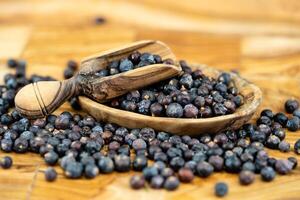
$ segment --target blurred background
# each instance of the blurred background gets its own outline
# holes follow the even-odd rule
[[[1,66],[0,75],[7,73],[7,68],[3,66],[7,58],[21,58],[28,61],[28,74],[50,75],[61,80],[66,63],[70,58],[79,61],[85,57],[98,52],[138,40],[147,39],[161,40],[169,45],[179,59],[184,59],[191,63],[203,63],[221,69],[237,71],[243,76],[259,85],[265,93],[271,90],[276,94],[285,93],[296,97],[300,96],[297,90],[284,91],[284,88],[299,88],[300,64],[300,1],[296,0],[228,0],[212,0],[208,1],[200,0],[179,1],[171,0],[73,0],[0,0],[0,58]],[[277,100],[283,101],[280,96],[275,95]],[[282,86],[279,92],[277,86]],[[270,88],[271,84],[275,88]]]
[[[7,58],[19,58],[26,59],[28,63],[28,74],[37,73],[41,75],[50,75],[62,80],[64,67],[69,59],[79,61],[86,56],[104,50],[138,40],[145,39],[161,40],[170,46],[179,59],[184,59],[194,63],[204,63],[221,69],[236,70],[248,79],[260,85],[264,91],[271,88],[264,88],[266,84],[260,84],[268,73],[268,81],[275,80],[273,84],[283,85],[291,78],[300,77],[300,0],[225,0],[212,0],[208,1],[200,0],[179,1],[169,0],[122,0],[34,0],[0,0],[0,61],[4,64]],[[293,84],[289,82],[289,86],[299,87],[298,79]],[[4,68],[0,73],[4,74],[8,69]],[[300,95],[296,92],[289,91],[295,96]],[[277,83],[279,77],[282,83]]]

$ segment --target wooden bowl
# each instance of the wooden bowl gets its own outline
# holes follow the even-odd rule
[[[244,104],[237,109],[235,113],[217,117],[207,118],[193,119],[179,118],[157,117],[148,116],[118,109],[103,105],[85,97],[78,97],[82,108],[97,119],[103,121],[113,123],[130,128],[137,128],[150,127],[159,131],[163,131],[179,135],[183,135],[187,134],[192,135],[196,135],[210,133],[216,133],[230,129],[237,129],[247,122],[252,117],[262,100],[262,92],[258,87],[239,76],[237,74],[231,73],[233,79],[236,86],[244,98]],[[222,71],[203,65],[198,64],[196,65],[191,65],[192,69],[201,69],[205,75],[212,77],[217,77]]]

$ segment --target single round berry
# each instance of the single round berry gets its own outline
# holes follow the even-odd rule
[[[248,171],[244,170],[240,172],[239,176],[239,180],[242,185],[248,185],[252,183],[253,183],[253,182],[255,178],[255,174],[251,171]]]
[[[96,177],[99,173],[99,168],[94,164],[89,164],[85,166],[84,174],[86,178],[91,179]]]
[[[144,187],[145,185],[145,180],[143,176],[135,175],[133,176],[132,176],[130,180],[130,184],[131,188],[136,189],[140,189]]]
[[[285,109],[287,113],[292,113],[299,108],[299,103],[298,101],[293,99],[290,99],[286,101],[285,104]]]
[[[260,173],[262,180],[268,182],[272,181],[275,177],[276,175],[276,173],[272,167],[266,167],[262,168],[262,169]]]
[[[12,158],[8,156],[4,156],[4,157],[0,159],[0,165],[3,169],[7,169],[11,168],[11,167],[13,163],[13,162]]]
[[[150,183],[150,187],[155,189],[159,189],[163,186],[164,180],[164,179],[161,175],[157,175],[153,177],[152,176]]]
[[[286,126],[288,130],[293,132],[297,131],[300,127],[300,119],[298,117],[294,116],[292,118],[287,121]]]
[[[220,182],[216,184],[214,188],[215,190],[215,195],[219,197],[223,197],[227,195],[229,188],[228,190],[228,185],[226,183]]]
[[[187,183],[192,182],[194,178],[194,174],[191,169],[187,168],[181,168],[178,172],[178,177],[181,182]]]
[[[281,152],[289,152],[290,150],[290,145],[287,141],[283,140],[285,141],[281,141],[278,146],[278,147]]]
[[[46,181],[51,182],[55,181],[57,177],[57,173],[55,169],[51,167],[50,167],[46,169],[45,172],[45,177]]]
[[[164,188],[167,190],[172,191],[177,189],[180,183],[177,177],[173,176],[168,177],[165,181],[164,186]]]
[[[177,103],[172,103],[168,105],[166,110],[166,114],[168,117],[179,118],[183,116],[183,109],[181,105]]]
[[[202,162],[199,162],[196,168],[196,170],[199,176],[202,177],[207,177],[211,175],[213,173],[214,169],[212,165],[205,161],[200,161]]]

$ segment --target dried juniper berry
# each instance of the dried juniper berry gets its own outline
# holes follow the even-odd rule
[[[178,177],[181,182],[187,183],[192,182],[194,178],[194,174],[192,170],[188,168],[181,168],[178,172]]]
[[[208,160],[209,163],[214,167],[214,171],[221,171],[223,168],[224,163],[224,159],[222,157],[217,155],[212,155],[214,156],[210,156]]]
[[[215,186],[214,188],[215,192],[215,195],[219,197],[223,197],[227,195],[228,191],[228,185],[226,183],[222,182],[218,182]]]
[[[170,160],[170,164],[169,162],[171,168],[175,171],[177,171],[184,166],[185,162],[183,158],[181,157],[174,157]]]
[[[131,188],[136,189],[140,189],[144,187],[145,185],[145,180],[143,176],[137,175],[135,175],[131,177],[130,180],[130,184]]]
[[[195,108],[195,106],[191,104],[187,104],[187,106],[186,104],[183,110],[184,114],[184,117],[189,118],[197,118],[198,114],[198,110],[196,106]]]
[[[291,172],[293,166],[293,162],[292,164],[289,160],[285,159],[287,160],[277,160],[275,166],[276,171],[280,174],[284,174],[283,175],[290,173],[288,172]]]
[[[49,182],[51,182],[55,181],[57,177],[57,173],[55,169],[51,167],[48,167],[45,171],[45,180]]]
[[[278,149],[282,152],[289,152],[290,150],[290,144],[286,141],[281,141],[278,146]]]
[[[152,116],[156,116],[159,117],[164,115],[165,109],[160,103],[153,103],[150,107],[151,114]]]
[[[244,170],[240,172],[239,176],[239,180],[242,185],[248,185],[252,183],[253,183],[253,182],[255,178],[255,174],[251,171],[248,171]]]
[[[290,99],[286,101],[285,104],[285,108],[286,112],[291,114],[292,113],[299,108],[299,102],[297,100],[293,99]]]
[[[154,129],[150,128],[142,128],[139,133],[139,137],[144,140],[144,141],[149,142],[152,140],[156,137],[156,133],[155,133]]]
[[[161,175],[165,178],[169,177],[174,175],[174,172],[171,168],[167,167],[161,170],[163,171],[160,172],[160,176]]]
[[[295,116],[299,118],[300,118],[300,109],[298,109],[293,112],[293,116]]]
[[[214,169],[212,165],[205,161],[202,161],[198,163],[196,167],[197,174],[201,177],[206,177],[210,176],[213,173]]]
[[[85,177],[89,179],[95,178],[99,173],[99,171],[98,167],[94,164],[89,164],[85,166],[84,173]]]
[[[266,141],[266,146],[272,149],[278,149],[279,143],[280,145],[280,140],[277,136],[273,135],[272,135],[268,137]]]
[[[255,172],[255,164],[253,162],[249,161],[248,161],[244,163],[243,162],[242,168],[243,172],[245,170],[246,171],[250,171]]]
[[[286,124],[286,128],[290,131],[294,132],[298,130],[300,127],[300,119],[298,117],[294,116],[292,118],[288,120]]]
[[[299,155],[300,153],[300,139],[299,139],[295,142],[294,147],[294,152]]]
[[[11,157],[9,156],[5,156],[1,158],[0,161],[0,165],[3,169],[7,169],[11,168],[11,167],[13,163],[13,161]]]
[[[55,165],[57,162],[59,157],[57,153],[53,151],[51,151],[47,152],[45,155],[44,153],[44,158],[45,162],[49,165]]]
[[[13,148],[16,153],[24,153],[28,151],[28,147],[29,145],[27,140],[22,138],[17,138],[14,143],[14,147]]]
[[[74,161],[75,162],[70,162],[66,164],[65,172],[64,172],[67,178],[76,179],[81,177],[83,170],[83,165],[81,163]]]
[[[152,178],[153,177],[158,175],[159,173],[158,169],[155,167],[147,167],[145,168],[144,168],[142,172],[143,172],[143,175],[147,181],[150,181]]]
[[[289,157],[288,159],[292,164],[292,166],[293,164],[292,169],[295,169],[297,167],[298,163],[297,159],[294,157]]]
[[[126,172],[130,170],[131,163],[130,158],[129,156],[121,154],[122,155],[116,155],[114,158],[115,170],[119,172]]]
[[[264,167],[261,171],[260,173],[261,177],[262,180],[268,182],[272,181],[275,178],[276,174],[276,173],[273,168],[268,166],[269,167]]]
[[[98,166],[101,173],[110,173],[114,171],[114,164],[113,160],[109,157],[102,157],[98,162]]]
[[[166,110],[166,114],[168,117],[179,118],[183,116],[183,109],[181,105],[177,103],[172,103],[168,105]]]
[[[133,169],[136,171],[141,171],[146,167],[147,167],[148,164],[146,156],[142,155],[137,155],[134,159],[132,165]]]
[[[10,139],[5,139],[5,138],[1,140],[1,150],[3,150],[5,152],[11,152],[13,149],[13,141]]]
[[[134,140],[132,144],[133,149],[137,151],[140,150],[145,150],[147,148],[147,144],[143,139],[139,138],[139,139]]]
[[[274,118],[274,121],[279,123],[280,124],[284,127],[285,127],[288,120],[288,117],[283,113],[278,113],[274,116],[273,120]]]
[[[157,175],[153,177],[152,176],[150,183],[150,187],[154,189],[158,189],[162,188],[163,184],[165,180],[164,179],[161,175]]]
[[[237,156],[231,156],[227,158],[226,157],[224,164],[226,171],[230,172],[231,173],[236,173],[240,171],[241,170],[241,166],[242,164],[240,160]]]
[[[177,177],[175,176],[171,176],[167,178],[164,183],[164,188],[167,190],[171,191],[176,190],[179,186],[180,183]]]

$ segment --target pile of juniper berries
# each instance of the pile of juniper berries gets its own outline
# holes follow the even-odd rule
[[[151,128],[133,129],[128,129],[115,124],[99,122],[92,117],[64,112],[57,116],[51,114],[45,118],[31,121],[21,116],[14,108],[14,97],[17,91],[26,84],[41,80],[53,80],[52,78],[33,75],[28,80],[25,76],[26,63],[24,61],[8,60],[8,66],[16,69],[16,74],[8,74],[4,77],[5,85],[0,86],[0,147],[3,152],[13,152],[20,153],[33,152],[41,155],[49,166],[59,165],[64,170],[64,174],[67,178],[76,179],[84,176],[90,180],[100,174],[108,174],[116,171],[121,173],[132,170],[140,172],[133,176],[129,181],[132,188],[137,189],[144,188],[146,184],[155,189],[164,188],[168,190],[174,190],[179,187],[180,182],[187,183],[192,182],[195,177],[205,178],[211,176],[214,172],[225,171],[229,173],[238,173],[240,184],[249,185],[255,181],[255,174],[260,174],[262,180],[268,182],[273,180],[277,174],[289,174],[297,165],[297,160],[294,156],[287,159],[277,159],[268,155],[265,148],[277,149],[283,152],[290,152],[290,144],[285,140],[286,132],[284,128],[294,131],[299,130],[299,123],[300,113],[298,101],[292,99],[287,101],[285,105],[286,111],[293,115],[289,117],[283,113],[275,113],[267,109],[262,111],[260,116],[255,124],[246,124],[238,130],[224,132],[213,135],[203,135],[196,137],[174,135],[164,132],[157,132]],[[211,98],[213,103],[219,98],[224,100],[220,105],[225,106],[224,94],[233,98],[238,97],[237,92],[229,92],[228,75],[224,74],[217,80],[210,80],[215,87],[210,90],[221,96],[214,98],[212,93],[206,97]],[[228,191],[228,186],[224,183],[218,183],[215,188],[215,195],[224,196]],[[50,167],[45,172],[45,179],[52,182],[58,177],[54,168]],[[144,100],[158,99],[151,89],[137,97]],[[7,157],[0,160],[0,165],[4,168],[9,168],[12,164],[11,158]],[[186,65],[184,69],[185,73],[180,77],[191,76],[194,85],[197,79]],[[300,139],[294,145],[295,154],[300,154]],[[184,96],[183,92],[193,89],[185,86],[184,90],[173,89]],[[208,80],[201,72],[197,71],[202,78],[201,84]],[[205,106],[208,100],[202,95],[196,97],[203,97]],[[176,100],[181,107],[181,105],[177,95]],[[169,82],[166,86],[174,88]],[[131,100],[136,97],[132,93]],[[188,96],[180,100],[192,98]],[[181,87],[185,83],[178,83]],[[164,97],[169,96],[163,93]]]

